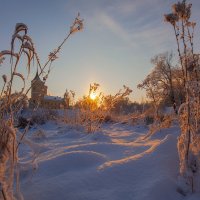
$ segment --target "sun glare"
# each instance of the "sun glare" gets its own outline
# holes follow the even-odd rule
[[[96,93],[92,92],[90,95],[90,98],[93,100],[95,100],[97,96]]]

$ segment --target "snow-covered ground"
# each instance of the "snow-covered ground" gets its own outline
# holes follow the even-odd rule
[[[50,122],[37,128],[32,128],[24,143],[20,145],[21,167],[21,189],[25,200],[181,200],[186,199],[195,200],[200,199],[200,195],[196,194],[192,196],[184,197],[177,191],[178,163],[178,157],[176,145],[179,132],[178,127],[173,127],[159,131],[151,137],[144,140],[142,138],[148,132],[147,127],[141,126],[131,126],[124,124],[108,124],[104,125],[101,131],[93,134],[87,134],[68,125],[54,122]]]

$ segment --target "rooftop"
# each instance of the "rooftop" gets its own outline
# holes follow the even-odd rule
[[[62,101],[63,99],[63,98],[56,96],[44,96],[44,100],[57,101]]]

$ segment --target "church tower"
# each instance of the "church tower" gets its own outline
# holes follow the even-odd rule
[[[67,106],[63,98],[56,96],[51,96],[47,95],[47,86],[46,86],[44,81],[41,80],[37,72],[34,78],[31,82],[31,97],[29,103],[30,101],[30,108],[35,108],[38,106],[45,109],[62,109],[67,107]]]
[[[47,94],[47,86],[45,86],[45,84],[40,78],[38,74],[38,72],[37,72],[35,77],[31,82],[31,101],[33,104],[40,103],[41,103],[41,102],[45,95],[46,96]]]

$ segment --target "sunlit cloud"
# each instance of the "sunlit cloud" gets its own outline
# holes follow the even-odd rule
[[[93,20],[94,21],[89,24],[92,25],[94,29],[98,30],[99,29],[104,30],[104,32],[108,31],[112,34],[116,36],[123,41],[127,45],[133,48],[139,48],[144,45],[147,47],[158,46],[164,45],[169,39],[168,34],[166,34],[166,31],[169,32],[169,28],[166,26],[165,28],[164,22],[162,25],[162,19],[159,20],[161,21],[154,21],[148,22],[141,24],[146,20],[143,18],[139,18],[139,22],[136,23],[140,23],[140,26],[135,25],[137,26],[128,27],[123,25],[123,22],[121,22],[112,16],[106,13],[106,12],[102,12],[100,13],[96,13],[96,14],[93,19]]]
[[[70,0],[66,5],[70,5],[70,9],[74,10],[78,8],[83,12],[86,24],[86,29],[92,31],[96,31],[97,34],[103,34],[112,37],[112,35],[123,43],[129,48],[141,48],[144,46],[146,51],[153,46],[160,46],[165,45],[169,38],[167,32],[169,32],[169,28],[164,24],[162,17],[164,10],[162,13],[163,4],[166,4],[166,9],[172,3],[161,0],[144,1],[138,0],[130,0],[118,1],[118,0],[110,2],[103,0],[100,2],[96,0],[92,1],[88,0],[82,1],[74,1]]]
[[[103,13],[101,13],[97,15],[96,14],[96,18],[101,25],[105,28],[113,33],[119,37],[125,40],[129,40],[130,38],[128,32],[124,29],[122,25],[115,20],[110,16],[108,14],[101,12]]]

